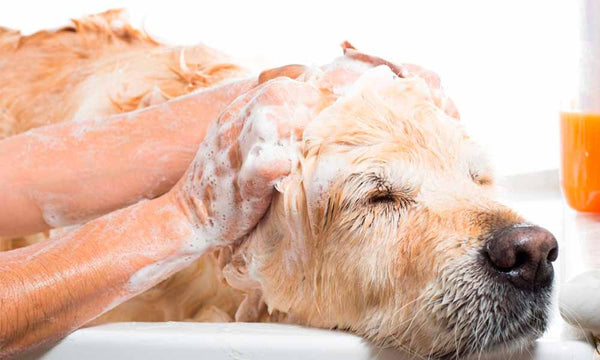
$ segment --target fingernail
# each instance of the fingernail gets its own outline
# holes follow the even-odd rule
[[[276,191],[280,192],[278,193],[283,193],[283,179],[279,179],[275,182],[274,186]]]

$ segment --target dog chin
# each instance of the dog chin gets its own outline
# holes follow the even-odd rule
[[[431,351],[430,357],[443,359],[457,359],[475,355],[489,355],[500,352],[505,353],[526,348],[544,333],[547,327],[552,291],[551,285],[532,290],[522,290],[507,282],[499,281],[481,266],[481,260],[471,256],[469,260],[458,261],[444,271],[440,284],[430,286],[424,297],[428,302],[427,308],[431,315],[430,320],[439,331],[438,339],[433,341],[438,343],[437,349]]]

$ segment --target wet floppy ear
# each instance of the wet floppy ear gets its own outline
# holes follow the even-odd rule
[[[222,269],[223,279],[232,287],[246,293],[245,298],[236,312],[235,317],[236,321],[259,321],[260,316],[267,310],[265,302],[270,303],[270,308],[287,311],[289,306],[280,296],[289,292],[286,288],[290,277],[298,272],[290,272],[290,266],[295,266],[294,256],[303,256],[303,242],[298,237],[303,234],[302,220],[306,217],[297,212],[296,208],[299,204],[291,193],[296,191],[297,182],[290,176],[282,185],[281,194],[276,194],[272,201],[270,210],[243,242],[237,246],[220,249],[219,262]],[[285,264],[287,271],[281,271]],[[297,285],[300,281],[290,281]],[[286,280],[281,279],[282,275]]]
[[[291,64],[293,65],[288,65],[263,71],[259,76],[259,85],[273,79],[280,77],[287,77],[291,79],[296,79],[306,71],[307,67],[303,65]]]

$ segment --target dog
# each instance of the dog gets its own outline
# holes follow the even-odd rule
[[[238,244],[214,250],[195,263],[150,290],[122,304],[93,321],[90,325],[120,321],[240,321],[281,322],[348,331],[364,337],[378,345],[395,347],[420,356],[451,358],[525,345],[543,334],[547,323],[553,272],[551,263],[557,256],[557,242],[548,231],[528,223],[512,210],[494,200],[494,176],[484,152],[466,133],[451,102],[440,91],[438,77],[417,67],[398,67],[390,62],[359,52],[346,42],[346,55],[319,70],[294,65],[265,71],[258,77],[262,83],[283,77],[326,84],[329,76],[341,76],[343,85],[329,88],[336,99],[305,128],[298,146],[299,165],[281,185],[267,214],[248,237]],[[251,76],[250,72],[226,56],[205,46],[173,47],[163,45],[127,24],[121,11],[111,11],[74,20],[72,26],[25,36],[10,29],[0,29],[0,139],[46,124],[101,117],[146,107],[204,88],[213,87],[233,79]],[[2,249],[7,250],[45,238],[45,233],[28,238],[2,240]]]

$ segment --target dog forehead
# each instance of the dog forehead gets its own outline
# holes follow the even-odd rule
[[[466,135],[460,123],[446,115],[434,105],[430,90],[423,80],[416,78],[407,79],[399,78],[386,66],[378,66],[365,72],[339,99],[321,113],[306,128],[304,134],[305,148],[304,152],[303,179],[309,208],[324,207],[333,184],[353,172],[369,171],[377,167],[392,179],[412,177],[418,182],[419,173],[433,173],[438,169],[449,168],[458,174],[469,174],[471,153],[478,152]],[[407,170],[413,175],[408,177]]]
[[[429,134],[442,137],[453,136],[460,126],[456,120],[446,115],[435,105],[431,90],[422,78],[400,78],[393,73],[389,67],[382,65],[365,71],[336,101],[321,112],[304,130],[303,138],[308,150],[314,149],[315,145],[329,151],[336,147],[330,145],[371,145],[392,140],[396,142],[409,142]],[[442,132],[438,130],[449,127]]]
[[[305,161],[303,165],[303,179],[309,207],[314,208],[322,205],[333,182],[341,177],[350,170],[356,170],[356,159],[364,149],[359,144],[365,136],[379,136],[375,128],[369,128],[373,123],[370,117],[376,117],[375,113],[383,110],[372,107],[381,104],[395,105],[401,108],[399,112],[407,112],[416,103],[432,99],[426,85],[421,79],[413,79],[407,80],[398,78],[387,66],[379,66],[368,70],[347,90],[345,94],[317,116],[307,127],[304,132],[305,152]],[[363,127],[360,131],[357,127]]]
[[[460,123],[447,115],[434,105],[430,89],[422,79],[416,78],[405,79],[397,77],[387,66],[378,66],[367,71],[357,79],[351,87],[331,105],[325,109],[312,121],[306,127],[303,134],[304,154],[306,159],[318,157],[327,163],[327,173],[336,165],[332,158],[344,160],[362,153],[374,158],[391,156],[395,157],[423,152],[433,154],[433,158],[455,157],[469,141]],[[346,166],[347,161],[342,161],[339,166]],[[325,154],[337,155],[324,157]]]

